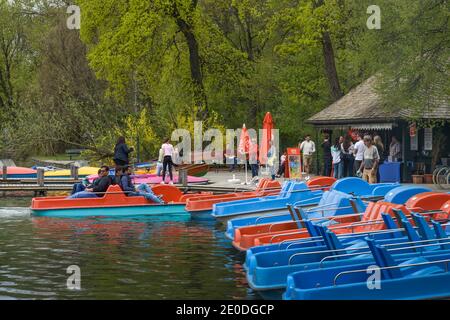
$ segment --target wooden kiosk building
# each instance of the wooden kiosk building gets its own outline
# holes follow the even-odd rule
[[[383,107],[381,99],[375,89],[376,77],[372,77],[353,89],[345,96],[306,121],[311,124],[319,131],[331,133],[333,142],[335,136],[347,134],[350,130],[382,136],[387,153],[392,136],[396,136],[402,144],[402,181],[407,182],[411,181],[411,176],[419,172],[431,174],[437,164],[450,164],[450,125],[450,104],[448,100],[429,112],[425,111],[420,116],[420,123],[425,123],[429,120],[437,125],[433,127],[421,126],[411,122],[409,110],[390,108],[391,112]]]

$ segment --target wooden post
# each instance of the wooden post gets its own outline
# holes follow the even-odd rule
[[[186,169],[180,169],[179,172],[179,184],[181,184],[184,186],[182,187],[187,187],[188,183],[188,174],[187,176],[188,170]]]
[[[2,178],[6,183],[7,179],[7,167],[5,164],[2,169]]]
[[[74,180],[78,180],[79,178],[79,174],[78,172],[79,168],[77,166],[71,165],[71,178]]]
[[[45,184],[44,180],[45,174],[45,172],[43,168],[38,168],[37,171],[37,184],[41,187],[43,187]]]

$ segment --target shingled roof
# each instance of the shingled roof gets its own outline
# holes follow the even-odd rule
[[[375,88],[376,80],[376,76],[372,76],[367,80],[353,89],[346,95],[326,108],[307,120],[308,123],[319,125],[349,125],[363,122],[366,123],[384,123],[407,118],[411,116],[411,112],[407,110],[400,110],[390,111],[383,107],[381,99]],[[427,119],[450,119],[450,106],[447,101],[443,101],[442,106],[436,107],[431,110],[424,110],[422,118]]]

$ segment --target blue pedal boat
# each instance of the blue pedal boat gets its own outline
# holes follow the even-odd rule
[[[431,254],[421,252],[407,258],[400,258],[394,255],[384,246],[371,238],[366,240],[374,258],[374,262],[313,270],[312,271],[292,273],[287,278],[287,289],[283,296],[284,300],[364,300],[375,299],[380,300],[409,299],[438,299],[450,297],[450,274],[448,266],[450,259],[450,251],[446,250],[436,251]],[[379,271],[379,279],[370,278],[373,273]],[[425,247],[425,245],[417,245],[417,247]]]
[[[396,256],[408,258],[415,252],[410,248],[412,242],[418,244],[422,241],[426,244],[432,243],[437,239],[446,239],[448,236],[436,222],[436,234],[430,230],[426,234],[414,229],[408,220],[403,220],[404,229],[398,229],[393,219],[388,214],[383,214],[384,221],[391,230],[364,234],[349,235],[344,237],[338,237],[324,226],[314,226],[322,235],[323,241],[296,243],[296,247],[288,248],[273,252],[255,254],[248,261],[247,279],[253,290],[264,291],[264,295],[274,298],[279,297],[286,284],[286,277],[293,272],[318,269],[326,267],[351,264],[366,263],[373,261],[366,239],[376,240],[380,243],[394,249],[400,247],[396,252]],[[441,246],[431,245],[425,246],[423,251],[433,255],[441,247],[446,250],[450,250],[450,245],[446,244]],[[417,225],[421,221],[426,224],[425,218],[417,214],[414,218]],[[417,231],[423,235],[423,237],[418,236]]]
[[[305,182],[288,181],[284,185],[279,195],[275,196],[270,196],[253,199],[248,199],[214,204],[211,215],[219,221],[224,222],[234,218],[246,216],[257,216],[277,213],[286,211],[286,205],[289,203],[297,203],[301,202],[306,205],[313,205],[319,203],[320,199],[323,194],[323,190],[313,190],[309,188]]]
[[[329,191],[323,193],[321,199],[314,199],[318,207],[326,209],[328,207],[324,216],[332,216],[336,214],[334,207],[339,206],[344,193],[348,199],[355,199],[358,197],[365,199],[381,199],[401,185],[397,184],[370,184],[359,178],[352,177],[341,179],[334,183]],[[277,223],[292,221],[292,217],[286,206],[291,205],[305,208],[314,206],[311,202],[303,201],[286,202],[283,207],[278,210],[279,213],[271,214],[258,214],[254,216],[242,218],[235,218],[228,221],[227,225],[226,236],[233,241],[234,238],[234,231],[238,228],[260,224]],[[348,200],[345,205],[341,205],[349,208],[339,210],[339,214],[346,214],[355,213],[350,206]],[[365,211],[365,205],[361,205],[362,201],[359,201],[358,208],[359,212]],[[245,207],[242,210],[250,211],[251,209]]]

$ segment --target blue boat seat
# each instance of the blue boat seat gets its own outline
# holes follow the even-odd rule
[[[349,194],[368,195],[372,194],[372,190],[370,187],[369,183],[359,178],[353,177],[347,177],[349,178],[344,178],[339,180],[334,183],[330,189],[330,191],[338,191],[343,192]]]
[[[366,239],[368,245],[372,253],[375,260],[377,266],[381,268],[381,273],[385,279],[392,279],[406,277],[410,277],[428,275],[439,273],[443,273],[446,271],[440,267],[434,266],[415,266],[405,267],[408,265],[428,262],[428,260],[424,258],[419,257],[407,260],[402,263],[397,264],[391,255],[386,248],[378,244],[375,240],[371,239]],[[388,267],[392,267],[394,266],[398,266],[401,268],[386,269],[382,269]],[[402,268],[401,266],[406,266]]]
[[[391,190],[400,186],[400,184],[394,183],[370,184],[362,179],[355,177],[349,177],[338,180],[334,183],[330,190],[331,191],[340,191],[348,194],[352,194],[356,196],[364,196],[368,197],[373,196],[384,196]]]
[[[433,226],[436,235],[436,239],[447,239],[449,238],[449,236],[443,228],[441,224],[437,222],[432,220],[431,222]],[[441,248],[444,250],[450,250],[450,244],[441,244]],[[446,240],[445,242],[449,242],[450,241]]]
[[[418,228],[419,233],[422,238],[431,240],[436,238],[435,234],[431,228],[429,226],[424,216],[421,215],[416,213],[411,213],[412,217],[415,223]]]
[[[327,191],[323,193],[322,197],[319,202],[317,208],[312,208],[308,214],[308,218],[319,218],[323,216],[333,216],[345,214],[348,214],[349,209],[352,205],[350,201],[352,200],[355,202],[356,206],[358,212],[364,212],[366,207],[362,200],[351,195],[343,192],[337,191]],[[320,210],[321,207],[324,210]]]
[[[404,204],[412,197],[418,194],[432,191],[432,189],[426,187],[410,186],[396,186],[398,187],[394,188],[385,195],[385,201],[388,202],[396,204]]]

